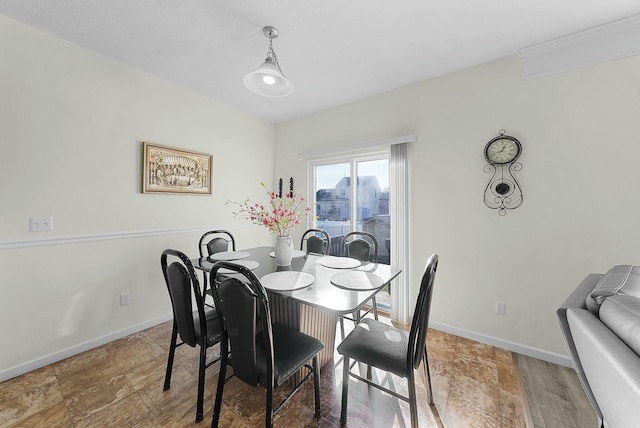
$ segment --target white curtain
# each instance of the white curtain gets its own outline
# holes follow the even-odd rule
[[[391,316],[393,320],[403,323],[409,323],[409,286],[408,282],[409,276],[409,238],[408,197],[408,164],[407,149],[408,143],[391,144],[390,159],[390,184],[391,244],[392,242],[390,265],[402,268],[402,273],[392,283],[390,288],[391,296]]]

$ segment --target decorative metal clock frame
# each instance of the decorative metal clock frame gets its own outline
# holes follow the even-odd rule
[[[498,136],[489,141],[486,145],[484,151],[485,160],[489,163],[484,166],[484,172],[491,175],[484,189],[484,204],[489,208],[498,210],[498,214],[502,216],[506,215],[507,210],[512,210],[521,206],[523,202],[523,197],[522,190],[515,174],[522,169],[522,164],[516,160],[521,156],[522,149],[522,145],[517,139],[511,136],[505,135],[505,130],[501,129]]]

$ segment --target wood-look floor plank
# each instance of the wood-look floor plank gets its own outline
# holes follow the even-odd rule
[[[575,373],[572,369],[522,355],[517,355],[517,363],[519,367],[534,428],[554,428],[558,427],[571,428],[597,427],[597,417],[586,396]]]

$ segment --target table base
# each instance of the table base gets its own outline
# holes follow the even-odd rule
[[[324,344],[324,348],[318,356],[319,367],[321,368],[334,358],[335,340],[337,317],[334,313],[322,310],[312,306],[306,305],[286,297],[279,293],[268,292],[272,321],[276,323],[284,325],[302,332],[319,340]]]

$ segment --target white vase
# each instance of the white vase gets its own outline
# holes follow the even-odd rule
[[[276,264],[279,266],[287,266],[291,265],[291,263],[293,252],[293,247],[292,240],[290,236],[276,236],[275,245],[274,247]]]

